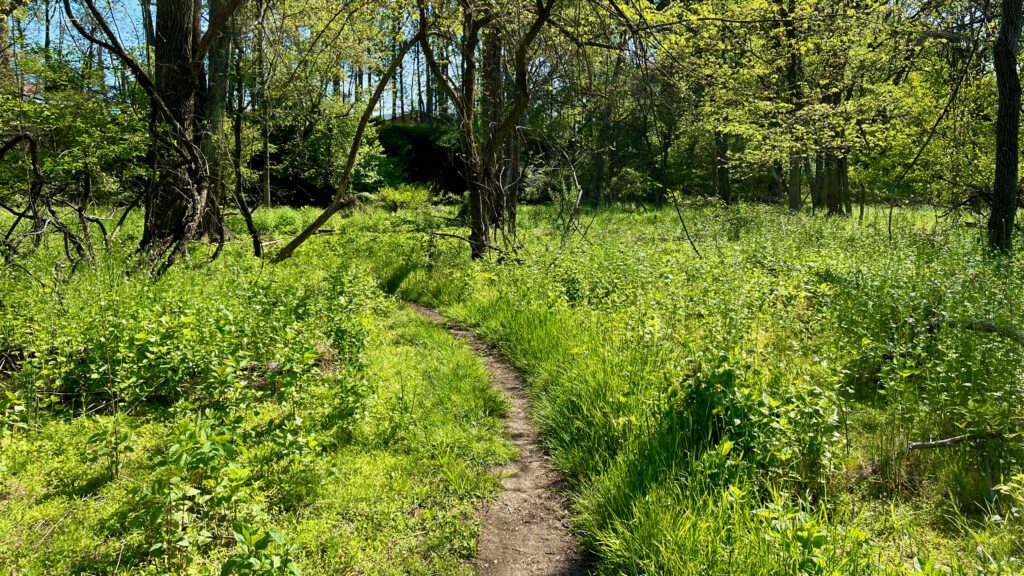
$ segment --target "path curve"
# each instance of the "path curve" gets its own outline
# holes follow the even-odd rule
[[[588,573],[574,537],[570,531],[570,519],[565,500],[558,489],[562,478],[548,460],[540,446],[538,433],[529,415],[526,385],[517,371],[506,362],[495,349],[489,346],[470,330],[427,307],[411,304],[413,309],[431,321],[444,326],[452,336],[467,343],[481,357],[495,384],[508,396],[510,403],[506,433],[518,450],[518,459],[500,468],[503,490],[499,496],[489,502],[482,513],[479,543],[478,571],[483,576],[582,576]]]

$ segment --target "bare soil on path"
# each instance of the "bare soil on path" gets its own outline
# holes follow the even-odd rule
[[[518,451],[518,458],[497,471],[503,476],[501,494],[489,502],[482,512],[479,542],[478,569],[481,576],[582,576],[588,573],[587,564],[570,529],[570,517],[565,499],[559,490],[561,477],[548,460],[540,444],[537,430],[530,417],[526,385],[519,373],[503,359],[495,349],[485,343],[470,330],[449,320],[432,309],[412,304],[413,309],[430,320],[445,327],[452,336],[468,344],[482,359],[496,386],[505,392],[511,402],[506,432]]]

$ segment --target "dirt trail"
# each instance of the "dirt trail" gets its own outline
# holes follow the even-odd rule
[[[582,576],[588,572],[569,527],[570,518],[565,500],[558,491],[560,476],[547,459],[540,445],[537,431],[529,416],[526,386],[518,372],[502,359],[498,352],[478,338],[473,332],[458,324],[450,321],[432,309],[413,304],[412,308],[435,323],[445,326],[451,335],[469,344],[481,357],[495,384],[508,395],[511,407],[508,417],[507,434],[519,451],[518,459],[501,468],[503,492],[488,504],[482,514],[478,564],[479,574],[486,576]]]

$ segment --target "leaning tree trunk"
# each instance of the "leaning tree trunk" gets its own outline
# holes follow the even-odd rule
[[[996,164],[992,206],[988,226],[988,241],[992,249],[1009,252],[1012,248],[1012,234],[1018,201],[1017,182],[1018,175],[1021,87],[1017,64],[1017,47],[1022,28],[1022,0],[1003,0],[999,34],[994,47],[994,61],[998,90],[998,107],[996,123]]]

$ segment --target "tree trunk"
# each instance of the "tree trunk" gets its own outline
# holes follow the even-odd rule
[[[843,205],[841,195],[840,170],[839,168],[840,162],[835,153],[829,152],[824,155],[823,162],[823,167],[822,180],[824,200],[827,207],[827,215],[831,217],[843,215]]]
[[[485,204],[488,209],[489,224],[495,229],[500,229],[504,217],[507,212],[507,201],[502,172],[507,148],[504,141],[494,142],[502,117],[504,106],[502,56],[502,47],[499,32],[491,26],[483,32],[481,83],[481,118],[484,125],[484,150],[481,173],[479,177]]]
[[[790,162],[788,184],[788,206],[791,211],[800,211],[802,204],[802,198],[801,175],[803,160],[798,156],[790,156]]]
[[[268,72],[266,68],[266,15],[264,2],[258,2],[259,10],[259,21],[257,45],[258,91],[258,105],[260,112],[261,136],[261,153],[263,164],[261,182],[263,205],[271,208],[272,198],[270,184],[271,169],[270,164],[270,113],[268,79]]]
[[[147,199],[142,246],[160,253],[173,243],[199,238],[205,231],[200,228],[208,208],[208,168],[199,150],[198,128],[205,105],[205,73],[201,60],[196,62],[201,34],[202,0],[158,0],[154,41],[155,65],[155,90],[166,108],[166,112],[155,106],[153,111],[157,125],[170,126],[176,151],[165,145],[158,147],[158,184]]]
[[[421,4],[420,44],[428,66],[436,82],[441,85],[452,100],[458,114],[460,138],[466,167],[467,187],[470,197],[470,231],[469,240],[472,258],[481,258],[487,253],[491,237],[509,241],[515,237],[508,218],[508,201],[501,182],[507,139],[515,130],[530,101],[529,68],[529,51],[540,32],[550,19],[555,0],[540,0],[534,19],[513,50],[507,51],[512,65],[512,97],[507,105],[502,105],[501,39],[497,33],[502,28],[492,22],[504,13],[486,4],[479,4],[473,1],[463,2],[463,27],[460,60],[462,67],[458,88],[449,81],[450,76],[444,72],[429,43],[430,34]],[[484,48],[485,67],[484,71],[483,136],[478,138],[476,132],[476,114],[477,50],[482,32],[487,36]]]
[[[426,93],[426,111],[423,120],[428,121],[432,121],[436,115],[435,88],[434,88],[431,75],[428,72],[425,76],[424,81]]]
[[[852,201],[852,197],[849,184],[849,163],[847,157],[842,156],[837,159],[837,169],[840,197],[844,210],[844,215],[848,217],[853,215]]]
[[[768,201],[774,203],[779,203],[782,199],[788,189],[788,185],[786,181],[782,164],[778,162],[774,162],[769,169],[769,178],[770,176],[768,195]]]
[[[994,61],[998,90],[998,108],[995,126],[996,136],[996,160],[993,198],[988,226],[988,243],[992,249],[1009,252],[1012,248],[1012,234],[1018,202],[1017,182],[1018,176],[1021,88],[1017,62],[1017,47],[1022,28],[1022,0],[1003,0],[999,34],[994,46]]]
[[[0,0],[0,83],[4,83],[10,75],[11,54],[8,48],[9,36],[9,23],[8,25],[9,16],[8,1]],[[20,85],[18,89],[20,92]]]
[[[155,34],[152,10],[152,0],[141,0],[140,4],[143,20],[144,35],[145,41],[145,46],[147,50],[146,57],[147,68],[152,72],[152,65],[150,51],[155,45]]]
[[[789,103],[793,108],[794,115],[802,108],[803,104],[802,100],[803,96],[800,82],[802,75],[802,62],[798,40],[798,34],[793,16],[796,11],[796,0],[775,0],[779,15],[785,42],[786,61],[785,68],[785,85],[784,92]],[[802,158],[795,152],[791,152],[789,161],[788,204],[789,209],[793,211],[799,211],[802,206],[801,181],[800,176]]]
[[[234,172],[234,199],[245,221],[247,229],[252,240],[254,256],[262,258],[263,250],[259,232],[254,223],[244,193],[244,185],[242,172],[243,158],[243,116],[245,109],[245,91],[241,64],[243,56],[243,48],[239,45],[236,51],[234,70],[234,85],[236,100],[233,121],[233,137],[234,147],[232,156]]]
[[[730,178],[730,172],[728,164],[728,135],[720,131],[716,131],[714,137],[715,167],[715,182],[718,195],[727,205],[733,203]]]
[[[219,211],[224,189],[224,177],[223,162],[224,152],[225,120],[228,100],[230,57],[233,33],[229,30],[219,36],[210,47],[208,55],[209,66],[206,111],[206,127],[203,135],[202,150],[209,164],[210,182],[210,204],[213,209],[207,212],[206,218],[211,220],[203,225],[211,230],[222,227]],[[225,8],[226,0],[210,0],[208,9],[215,15]]]
[[[866,197],[866,187],[864,183],[859,183],[860,192],[859,197],[859,208],[858,223],[863,223],[865,209]]]
[[[815,158],[815,167],[813,176],[810,180],[811,186],[811,192],[812,206],[815,210],[823,207],[824,203],[824,155],[819,152]],[[810,173],[810,168],[808,164],[808,173]]]

